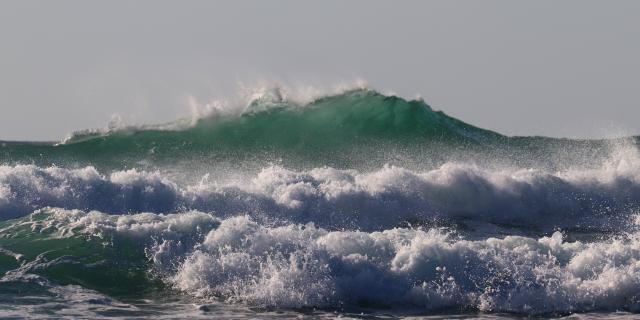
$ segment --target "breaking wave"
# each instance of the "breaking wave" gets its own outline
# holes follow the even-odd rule
[[[216,303],[283,310],[386,310],[426,314],[448,310],[455,312],[503,312],[536,315],[618,310],[640,312],[640,231],[637,223],[640,212],[640,159],[637,136],[612,140],[575,140],[538,137],[510,137],[476,127],[434,110],[422,100],[408,100],[362,88],[304,100],[292,99],[278,90],[266,92],[235,108],[214,107],[196,117],[164,125],[126,126],[115,123],[108,129],[79,132],[60,143],[0,142],[0,307],[0,316],[38,316],[119,315],[129,317],[175,314],[175,309],[195,317],[192,303],[199,305],[197,313]],[[68,313],[61,313],[63,300],[76,299]]]
[[[560,231],[538,238],[515,236],[469,240],[440,228],[394,228],[372,232],[356,231],[329,231],[312,223],[266,226],[245,215],[221,219],[199,211],[165,215],[145,213],[121,216],[109,215],[95,211],[87,213],[78,210],[44,209],[4,227],[4,232],[13,231],[16,239],[0,239],[5,248],[14,248],[21,242],[43,242],[56,250],[56,241],[74,239],[64,245],[80,258],[49,254],[6,274],[0,281],[9,281],[29,268],[32,273],[46,274],[58,281],[73,279],[93,288],[105,286],[94,273],[109,269],[113,280],[105,290],[140,285],[141,280],[131,276],[131,266],[147,264],[156,279],[161,279],[165,285],[205,302],[209,299],[271,307],[292,308],[361,305],[429,311],[447,309],[540,314],[611,310],[638,311],[640,300],[637,294],[640,287],[640,240],[635,230],[613,238],[592,242],[566,241]],[[111,243],[107,247],[96,245],[94,255],[110,257],[119,246],[133,246],[133,253],[122,255],[117,263],[108,259],[101,265],[90,264],[81,254],[86,242]],[[71,275],[79,265],[94,271]],[[30,235],[24,238],[25,230],[30,230]],[[151,287],[151,280],[141,283]],[[629,224],[635,229],[634,219]]]
[[[549,230],[556,227],[615,228],[617,222],[636,212],[640,203],[640,158],[635,150],[628,150],[595,169],[552,172],[537,169],[486,169],[473,164],[447,163],[435,169],[419,172],[389,165],[375,171],[339,170],[327,167],[303,171],[293,171],[277,166],[266,167],[249,179],[241,179],[223,184],[206,174],[195,184],[178,184],[157,171],[149,172],[133,169],[104,175],[92,167],[69,169],[55,167],[41,168],[34,165],[0,166],[0,218],[5,219],[16,218],[45,207],[101,211],[114,214],[149,212],[159,213],[192,210],[213,212],[221,216],[248,214],[259,220],[302,223],[313,222],[327,228],[346,227],[367,230],[378,230],[408,223],[418,223],[435,219],[464,219],[531,228],[538,230]]]

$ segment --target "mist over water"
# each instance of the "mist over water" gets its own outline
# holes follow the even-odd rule
[[[240,105],[210,107],[196,117],[162,125],[129,126],[115,124],[106,129],[77,132],[59,143],[3,142],[0,146],[0,259],[0,315],[34,317],[92,315],[96,317],[176,316],[285,317],[301,315],[399,315],[522,316],[621,311],[620,317],[640,310],[640,241],[638,229],[640,198],[640,154],[636,137],[602,140],[575,140],[540,137],[511,137],[477,127],[434,110],[422,100],[408,100],[361,87],[330,95],[296,100],[280,89],[267,90]]]

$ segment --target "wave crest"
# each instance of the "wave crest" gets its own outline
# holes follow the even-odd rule
[[[556,227],[617,230],[640,206],[640,182],[637,153],[630,151],[619,160],[609,161],[600,168],[553,172],[537,169],[490,169],[464,163],[447,163],[433,170],[415,171],[389,165],[372,172],[360,172],[356,170],[341,170],[325,167],[302,171],[293,171],[277,166],[266,167],[252,178],[222,183],[206,176],[198,184],[179,184],[157,172],[132,170],[116,171],[107,176],[100,174],[93,166],[80,169],[41,168],[34,165],[0,166],[0,218],[5,219],[18,217],[47,206],[121,214],[141,212],[172,212],[190,210],[212,212],[221,217],[243,213],[264,221],[277,221],[303,223],[312,222],[327,228],[345,227],[366,230],[377,230],[410,223],[426,223],[435,219],[482,222],[528,228],[534,231],[551,230]]]

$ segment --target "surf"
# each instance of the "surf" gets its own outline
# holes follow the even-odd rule
[[[76,296],[78,314],[104,309],[122,315],[148,314],[165,303],[173,309],[194,313],[192,305],[232,308],[272,308],[285,311],[314,310],[331,315],[333,311],[380,310],[394,314],[404,309],[419,314],[438,312],[503,312],[522,315],[563,315],[573,312],[638,311],[638,214],[640,210],[640,154],[637,137],[588,140],[541,137],[513,137],[477,127],[435,110],[421,99],[406,99],[362,87],[298,100],[278,90],[266,91],[237,106],[213,108],[192,118],[159,125],[118,125],[78,132],[61,142],[0,142],[0,302],[4,308],[2,297],[15,297],[29,307],[29,292],[49,302]]]

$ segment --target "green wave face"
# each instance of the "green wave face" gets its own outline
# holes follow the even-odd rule
[[[610,143],[603,140],[573,140],[536,137],[509,137],[473,126],[433,109],[421,100],[407,100],[394,96],[386,96],[371,90],[354,90],[339,95],[320,98],[306,105],[299,105],[281,100],[257,99],[239,116],[212,116],[198,120],[192,127],[178,130],[132,129],[113,130],[107,133],[76,135],[64,144],[40,143],[17,143],[5,142],[1,144],[0,163],[32,163],[40,165],[86,166],[91,165],[103,170],[109,170],[145,166],[155,167],[174,166],[179,163],[203,166],[238,166],[245,169],[252,164],[260,167],[267,163],[277,163],[294,168],[309,168],[317,166],[328,166],[339,168],[372,169],[387,164],[395,164],[411,168],[421,168],[440,164],[446,161],[475,159],[484,162],[508,162],[517,166],[532,166],[539,162],[560,164],[584,161],[585,157],[600,161]]]
[[[376,162],[376,164],[388,162],[389,148],[394,148],[396,157],[400,154],[416,158],[415,154],[424,153],[426,147],[453,146],[468,148],[501,140],[503,136],[493,132],[477,128],[433,110],[421,100],[408,101],[394,96],[385,96],[371,90],[356,90],[339,95],[322,98],[303,106],[281,101],[255,100],[242,115],[234,117],[214,116],[200,120],[191,128],[178,131],[140,130],[122,130],[100,135],[79,136],[62,145],[4,144],[0,162],[17,161],[41,164],[90,164],[100,166],[131,166],[141,159],[161,164],[183,160],[195,160],[209,162],[231,161],[236,162],[263,160],[274,161],[283,160],[297,166],[320,164],[341,167],[354,167],[358,164]]]
[[[75,284],[111,295],[120,296],[147,294],[163,288],[163,284],[149,273],[149,264],[144,251],[144,245],[127,238],[110,236],[102,237],[80,233],[75,234],[69,229],[66,235],[61,234],[57,228],[46,225],[46,220],[52,213],[46,210],[17,220],[0,222],[0,273],[5,274],[5,279],[24,274],[36,274],[60,285]],[[37,290],[42,286],[36,286],[27,281],[21,281],[19,278],[14,282],[0,286],[0,294],[24,294],[24,290]]]

